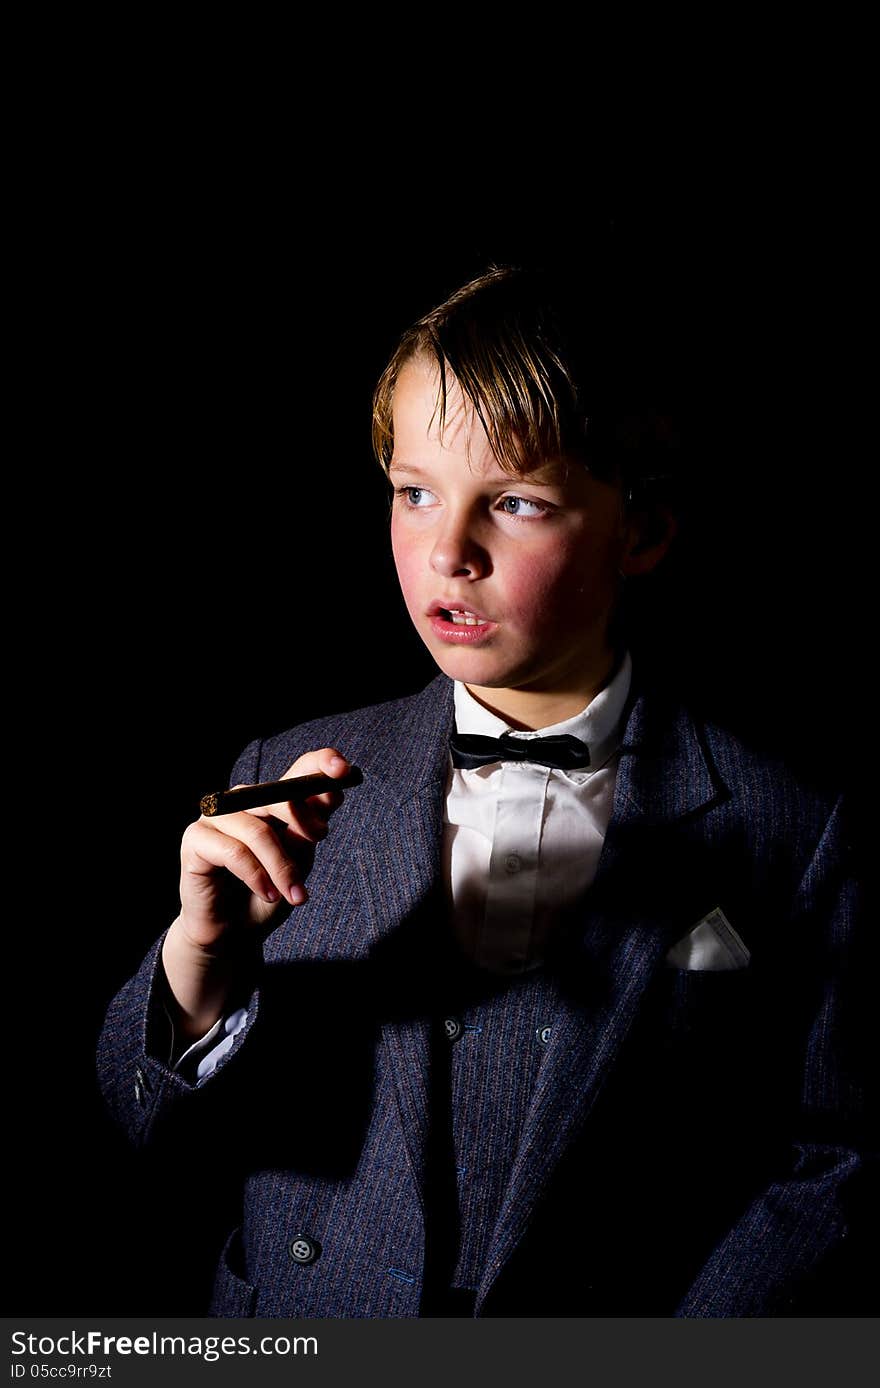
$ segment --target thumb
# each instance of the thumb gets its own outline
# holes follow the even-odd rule
[[[304,754],[295,761],[284,774],[281,779],[321,772],[333,778],[337,778],[346,774],[352,765],[335,747],[326,747]]]

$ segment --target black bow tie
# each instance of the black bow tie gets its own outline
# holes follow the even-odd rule
[[[499,761],[527,761],[553,768],[568,770],[590,766],[590,755],[587,745],[572,735],[553,735],[545,737],[523,739],[506,732],[498,738],[476,734],[452,734],[448,740],[454,768],[473,769]]]

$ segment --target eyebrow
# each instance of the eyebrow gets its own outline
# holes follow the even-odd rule
[[[424,470],[406,462],[401,462],[393,458],[388,469],[389,473],[396,471],[403,471],[422,476],[427,475]]]
[[[560,487],[562,483],[561,479],[551,478],[541,481],[517,473],[500,472],[487,480],[514,486],[534,486],[544,488]],[[431,478],[431,473],[413,464],[403,461],[392,460],[388,468],[388,474],[397,473],[404,473],[421,477]]]

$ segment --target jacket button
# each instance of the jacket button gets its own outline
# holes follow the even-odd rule
[[[288,1249],[290,1257],[297,1263],[306,1264],[313,1262],[319,1256],[320,1246],[317,1241],[304,1234],[299,1233],[290,1241]]]
[[[546,1044],[549,1042],[551,1033],[551,1025],[544,1025],[536,1029],[536,1036],[539,1042]]]
[[[445,1035],[450,1042],[457,1040],[462,1033],[463,1029],[461,1022],[455,1017],[450,1016],[443,1019],[443,1024]]]

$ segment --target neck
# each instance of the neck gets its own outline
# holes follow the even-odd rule
[[[589,662],[589,668],[582,667],[565,679],[554,679],[551,687],[532,686],[504,689],[466,685],[467,690],[481,705],[516,729],[530,731],[554,725],[580,713],[611,680],[624,653],[621,649],[609,648]]]

